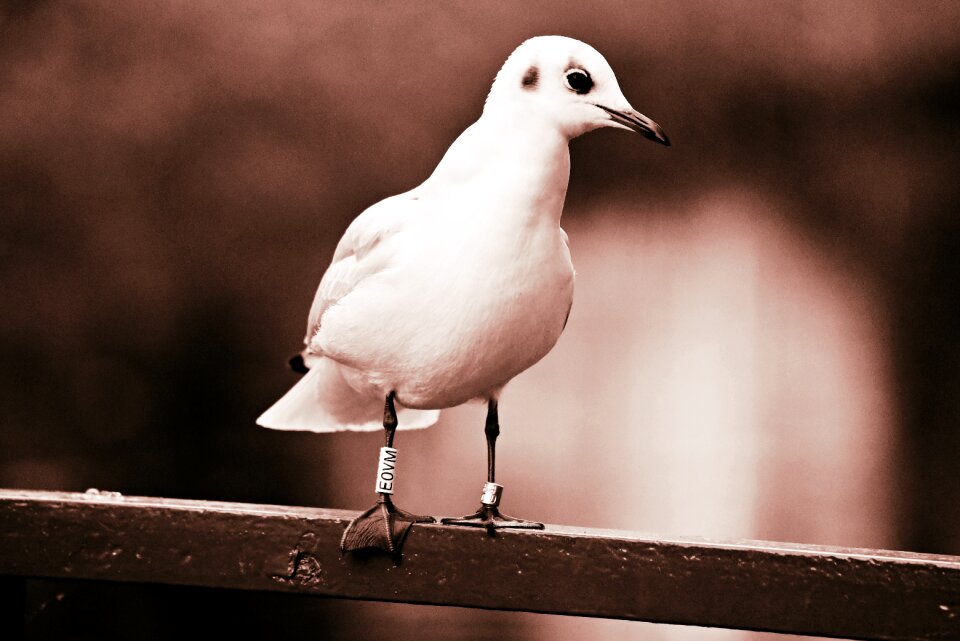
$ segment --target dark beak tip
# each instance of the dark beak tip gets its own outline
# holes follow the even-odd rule
[[[668,147],[672,146],[667,135],[661,130],[648,130],[642,132],[644,136],[648,139]]]

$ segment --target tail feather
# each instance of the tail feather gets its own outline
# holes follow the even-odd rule
[[[382,429],[383,400],[372,399],[357,392],[344,379],[337,363],[327,358],[311,359],[309,371],[280,399],[257,419],[257,424],[270,429],[321,432],[356,431],[372,431]],[[428,427],[438,420],[440,410],[415,410],[398,406],[398,429],[416,429]]]

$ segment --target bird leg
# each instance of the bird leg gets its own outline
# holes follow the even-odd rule
[[[445,518],[440,521],[444,524],[486,528],[488,532],[492,535],[496,529],[544,529],[543,523],[520,519],[503,514],[499,510],[499,505],[502,494],[503,487],[495,483],[495,454],[496,440],[500,433],[497,402],[494,398],[488,402],[488,410],[485,427],[487,446],[488,470],[488,479],[484,486],[481,498],[481,506],[475,513],[459,518]]]
[[[345,552],[369,548],[380,549],[398,558],[401,547],[412,524],[435,522],[435,518],[413,514],[398,508],[392,502],[394,475],[397,451],[393,447],[394,434],[398,423],[394,401],[395,393],[391,392],[386,398],[383,422],[386,446],[381,449],[381,461],[378,471],[376,486],[378,497],[376,504],[351,521],[345,530],[341,539],[341,551]]]

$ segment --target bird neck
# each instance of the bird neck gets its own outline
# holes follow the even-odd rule
[[[483,202],[490,215],[510,216],[515,222],[528,225],[547,223],[559,225],[569,178],[570,161],[567,137],[552,124],[518,110],[509,111],[486,109],[479,120],[462,133],[450,148],[423,188],[448,188],[456,190],[460,197],[468,196],[476,202]]]

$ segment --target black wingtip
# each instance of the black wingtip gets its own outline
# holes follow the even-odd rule
[[[302,355],[298,353],[290,358],[288,361],[288,365],[292,371],[302,374],[306,374],[309,370]]]

